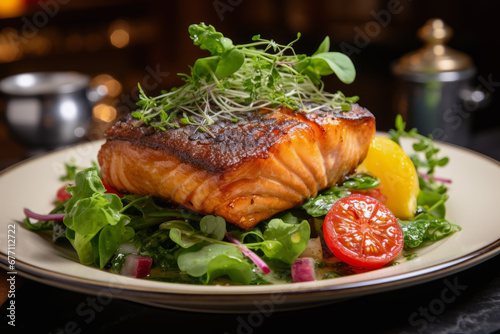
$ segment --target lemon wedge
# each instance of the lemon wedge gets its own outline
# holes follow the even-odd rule
[[[397,144],[388,138],[376,136],[371,143],[366,158],[357,168],[358,172],[367,172],[379,178],[381,185],[380,191],[387,199],[385,204],[389,210],[391,210],[395,216],[401,219],[408,219],[414,217],[417,204],[417,198],[419,191],[418,174],[411,160],[404,150]]]

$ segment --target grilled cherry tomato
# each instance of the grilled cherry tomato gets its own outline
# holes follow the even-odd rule
[[[61,187],[60,187],[56,195],[58,200],[62,202],[66,200],[72,197],[71,196],[67,191],[66,193],[66,187],[70,186],[68,185],[70,184],[65,184]]]
[[[340,260],[356,267],[371,269],[379,268],[396,258],[402,250],[404,243],[403,233],[393,213],[379,201],[372,197],[360,194],[352,194],[337,201],[328,212],[324,220],[323,231],[325,242],[332,253]]]
[[[120,198],[123,197],[123,194],[120,193],[105,182],[101,179],[102,182],[106,190],[106,193],[112,193],[118,195]]]

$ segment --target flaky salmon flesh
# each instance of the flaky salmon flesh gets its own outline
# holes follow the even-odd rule
[[[282,211],[302,204],[305,199],[315,196],[324,188],[337,184],[353,173],[366,156],[371,141],[375,135],[375,117],[367,110],[354,103],[349,111],[336,111],[329,109],[321,109],[307,113],[288,109],[284,107],[241,115],[239,122],[218,120],[204,132],[194,125],[184,125],[164,131],[143,124],[129,115],[116,123],[105,132],[106,141],[100,150],[98,158],[104,181],[120,192],[158,196],[200,213],[217,215],[246,230]]]

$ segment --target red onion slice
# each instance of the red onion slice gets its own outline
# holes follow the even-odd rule
[[[434,177],[434,181],[445,183],[451,184],[452,182],[452,180],[450,179],[442,178],[438,177]],[[430,176],[424,173],[418,173],[423,179],[428,180],[430,179]]]
[[[38,220],[43,221],[48,221],[52,220],[57,221],[62,221],[65,216],[65,213],[47,214],[39,214],[32,211],[26,208],[24,208],[24,213],[27,217]]]
[[[257,266],[259,268],[266,274],[269,274],[271,270],[269,266],[256,254],[235,238],[230,234],[226,232],[225,237],[230,241],[238,246],[243,254],[250,258]]]

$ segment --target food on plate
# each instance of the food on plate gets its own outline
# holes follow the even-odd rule
[[[176,283],[203,284],[237,284],[252,285],[311,281],[344,276],[395,264],[415,257],[413,250],[445,238],[461,229],[446,219],[447,183],[434,176],[436,168],[447,165],[447,158],[440,157],[432,139],[420,135],[413,129],[407,132],[401,116],[396,117],[396,128],[390,132],[390,139],[375,137],[375,117],[357,103],[359,97],[347,97],[340,92],[325,93],[322,76],[334,74],[344,83],[351,83],[355,76],[354,65],[344,54],[330,51],[330,43],[327,37],[312,56],[297,54],[292,47],[294,42],[284,45],[255,36],[249,44],[237,45],[210,26],[199,24],[188,27],[193,43],[210,52],[211,56],[197,59],[183,85],[151,98],[141,87],[138,108],[107,130],[105,143],[98,153],[98,165],[77,167],[67,163],[67,175],[60,180],[66,184],[57,191],[57,206],[48,214],[39,214],[25,208],[25,224],[34,231],[52,230],[54,243],[70,243],[81,263],[126,276]],[[398,144],[401,136],[415,139],[414,154],[407,155]],[[392,188],[395,178],[402,186]]]
[[[380,191],[387,199],[385,204],[392,212],[397,217],[401,219],[408,219],[414,216],[417,205],[417,198],[419,191],[419,181],[416,169],[412,161],[404,151],[397,143],[386,137],[375,137],[371,143],[366,158],[358,168],[358,172],[367,172],[379,178],[381,183]]]
[[[139,121],[130,117],[117,123],[106,132],[106,142],[98,153],[104,181],[120,192],[158,196],[165,198],[197,212],[216,215],[247,230],[277,213],[301,204],[305,199],[316,196],[318,192],[343,180],[354,172],[357,166],[363,161],[375,132],[375,119],[369,111],[357,105],[353,105],[350,111],[318,110],[308,113],[293,111],[285,107],[249,113],[235,123],[230,121],[217,121],[209,127],[214,137],[206,133],[196,133],[196,126],[189,125],[162,130],[145,125],[136,125]]]
[[[323,231],[324,239],[328,247],[336,257],[345,262],[356,267],[372,269],[381,267],[399,256],[404,244],[404,236],[395,216],[387,207],[372,197],[360,194],[352,194],[337,200],[326,215],[323,225]]]

